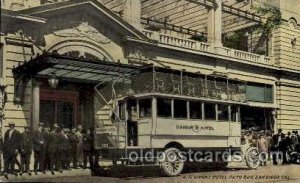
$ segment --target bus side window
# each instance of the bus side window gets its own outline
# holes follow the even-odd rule
[[[140,99],[139,102],[139,116],[140,118],[151,117],[152,113],[152,109],[151,105],[152,103],[152,101],[149,97],[149,99]]]
[[[218,104],[218,112],[217,110],[218,117],[218,121],[227,121],[229,120],[229,116],[228,111],[229,113],[228,109],[228,105],[222,104]]]
[[[157,116],[160,117],[172,117],[171,103],[171,99],[157,98]]]
[[[193,119],[202,119],[202,115],[201,102],[197,102],[191,101],[189,102],[190,106],[189,108],[190,110],[190,118]]]
[[[174,118],[186,119],[187,117],[187,101],[183,100],[174,100]]]
[[[238,107],[233,105],[231,107],[231,121],[236,122],[237,122],[237,119],[238,115],[237,117],[238,113]]]
[[[125,120],[125,113],[126,111],[125,107],[125,103],[126,102],[123,101],[119,102],[119,117],[121,120]]]
[[[215,104],[211,103],[204,103],[205,118],[203,119],[208,120],[216,120],[216,109]]]

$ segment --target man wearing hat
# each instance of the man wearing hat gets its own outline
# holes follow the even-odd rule
[[[39,123],[38,129],[35,130],[33,134],[34,159],[34,171],[36,175],[38,170],[39,171],[45,172],[44,168],[45,156],[46,145],[45,138],[42,132],[43,123]]]
[[[24,173],[28,173],[30,176],[31,174],[29,170],[30,160],[33,148],[33,137],[29,126],[25,126],[25,130],[24,131],[21,135],[21,174]]]
[[[15,123],[13,122],[11,122],[7,125],[9,125],[9,130],[6,131],[4,138],[3,150],[4,162],[4,174],[7,179],[7,173],[13,173],[16,159],[16,155],[17,155],[20,149],[20,132],[14,129],[15,127]]]

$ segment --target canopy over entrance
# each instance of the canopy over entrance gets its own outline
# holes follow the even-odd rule
[[[76,58],[63,55],[51,54],[44,54],[23,64],[13,69],[13,72],[16,79],[19,80],[23,78],[49,78],[52,74],[61,79],[73,82],[96,83],[110,81],[121,76],[128,76],[139,73],[145,67],[132,66],[132,65],[116,63],[98,60],[89,60],[80,58]]]

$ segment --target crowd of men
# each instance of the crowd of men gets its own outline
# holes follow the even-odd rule
[[[260,164],[263,166],[267,166],[267,161],[272,161],[273,164],[276,165],[278,164],[278,160],[280,160],[282,165],[285,165],[290,163],[288,160],[287,155],[291,152],[296,151],[300,152],[300,136],[297,131],[287,132],[287,134],[284,134],[281,129],[278,130],[278,134],[270,131],[264,132],[266,131],[257,131],[254,129],[249,129],[251,130],[243,131],[242,134],[241,139],[242,137],[241,143],[244,144],[249,143],[251,147],[252,146],[257,147],[258,150],[262,156],[260,159],[261,160]]]
[[[31,161],[32,153],[34,158],[33,172],[37,174],[40,172],[45,174],[49,170],[54,176],[55,172],[62,172],[71,168],[87,168],[87,164],[92,165],[92,135],[90,129],[82,129],[81,125],[78,125],[77,128],[69,129],[64,129],[56,125],[52,127],[45,126],[41,123],[39,124],[38,129],[32,131],[29,126],[25,126],[24,132],[21,133],[15,129],[15,123],[9,122],[9,128],[4,135],[4,139],[0,141],[1,151],[3,153],[4,165],[4,175],[7,179],[8,174],[21,175],[25,173],[31,175],[30,165]],[[18,170],[14,168],[18,166]]]

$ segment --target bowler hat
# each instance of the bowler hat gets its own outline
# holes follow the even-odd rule
[[[12,122],[12,121],[8,123],[8,126],[15,126],[15,122]]]

